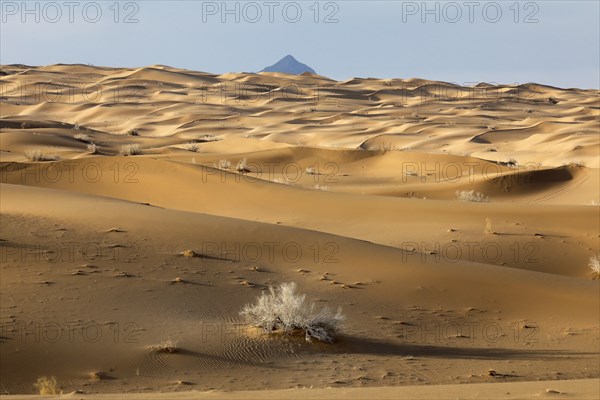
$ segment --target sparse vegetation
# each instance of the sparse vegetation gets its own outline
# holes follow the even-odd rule
[[[247,160],[245,157],[244,159],[240,160],[236,165],[236,171],[240,172],[241,173],[246,173],[250,172],[250,171]]]
[[[198,139],[201,142],[211,142],[223,140],[221,138],[213,135],[205,135]]]
[[[456,197],[459,201],[478,202],[488,202],[489,198],[483,194],[479,192],[473,191],[475,190],[465,191],[458,191],[458,189],[455,193]]]
[[[74,140],[75,139],[84,142],[88,142],[92,139],[87,135],[83,133],[79,132],[73,135]]]
[[[58,155],[52,154],[47,154],[42,151],[43,150],[36,149],[32,149],[34,150],[29,150],[25,151],[25,155],[29,160],[37,162],[38,161],[55,161],[59,159]]]
[[[138,130],[134,129],[132,129],[128,131],[128,135],[131,136],[139,136],[139,134]]]
[[[40,395],[58,395],[62,393],[58,384],[57,378],[53,376],[49,377],[45,376],[38,378],[37,382],[33,385],[38,390]]]
[[[369,147],[369,150],[380,151],[384,152],[391,151],[397,151],[398,147],[392,143],[390,142],[381,142]]]
[[[179,349],[176,342],[175,342],[170,339],[169,339],[160,343],[160,344],[148,346],[148,349],[155,352],[160,353],[167,353],[171,354],[176,353]]]
[[[341,313],[340,309],[335,313],[326,307],[316,311],[314,304],[307,304],[304,296],[296,292],[297,287],[296,283],[282,283],[276,288],[270,287],[268,292],[263,292],[254,305],[246,305],[239,314],[250,324],[263,329],[269,333],[282,332],[286,334],[303,333],[307,342],[311,342],[313,338],[322,342],[333,343],[342,323],[345,318]]]
[[[486,218],[485,223],[484,234],[489,235],[495,234],[492,228],[492,222],[490,218]]]
[[[600,279],[600,255],[596,255],[589,258],[589,262],[588,265],[592,271],[592,275],[593,279]]]
[[[92,154],[97,154],[98,150],[96,144],[92,143],[91,143],[87,145],[87,150]]]
[[[191,142],[183,145],[183,148],[188,151],[193,152],[197,152],[199,148],[198,144]]]
[[[227,169],[227,170],[231,169],[232,164],[231,163],[229,160],[219,160],[218,164],[218,168],[223,169]]]
[[[142,154],[142,151],[138,144],[126,144],[121,147],[121,151],[120,154],[125,156],[129,156],[138,155]]]
[[[510,158],[506,163],[507,166],[512,167],[518,167],[518,163],[514,158]]]

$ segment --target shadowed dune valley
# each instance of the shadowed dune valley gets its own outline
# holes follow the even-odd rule
[[[308,56],[305,64],[290,54],[273,64],[270,57],[247,69],[261,72],[206,72],[157,64],[140,67],[101,66],[72,62],[29,65],[14,62],[7,49],[0,70],[0,397],[7,400],[53,398],[94,399],[526,399],[597,399],[600,394],[600,90],[542,83],[456,83],[420,78],[341,78]],[[6,24],[2,34],[20,35]],[[148,16],[155,6],[143,1]],[[220,6],[210,1],[209,16]]]

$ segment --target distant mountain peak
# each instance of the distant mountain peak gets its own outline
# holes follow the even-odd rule
[[[263,70],[259,72],[276,72],[289,74],[298,75],[308,72],[308,73],[317,74],[314,70],[305,64],[299,62],[296,58],[291,55],[287,55],[276,63],[263,69]]]

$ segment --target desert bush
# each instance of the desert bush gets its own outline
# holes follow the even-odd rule
[[[510,158],[506,163],[507,166],[512,167],[518,167],[518,163],[514,158]]]
[[[211,142],[218,141],[222,140],[222,138],[212,135],[205,135],[198,139],[201,142]]]
[[[241,173],[245,173],[250,172],[249,165],[248,167],[247,159],[243,158],[245,159],[240,160],[236,165],[236,171],[240,172]]]
[[[381,151],[385,152],[390,151],[394,151],[399,150],[397,146],[390,142],[381,142],[374,145],[375,146],[370,146],[369,150]]]
[[[34,161],[55,161],[59,159],[58,155],[52,154],[47,154],[42,151],[43,150],[35,149],[31,149],[33,150],[29,150],[25,151],[25,155],[29,160]]]
[[[138,155],[142,154],[142,151],[138,144],[126,144],[121,147],[121,151],[120,154],[125,156],[129,156]]]
[[[178,352],[179,348],[177,347],[177,343],[169,339],[160,343],[160,344],[148,346],[148,349],[155,352],[160,353],[168,353],[170,354]]]
[[[231,165],[232,165],[230,161],[228,160],[219,160],[218,164],[218,168],[223,169],[231,169]]]
[[[191,142],[183,145],[183,148],[188,151],[195,152],[197,152],[199,148],[198,144]]]
[[[85,142],[89,142],[90,141],[90,137],[87,135],[83,133],[80,132],[73,135],[74,139]]]
[[[592,271],[593,279],[597,279],[600,278],[600,255],[596,255],[589,258],[589,261],[588,265]]]
[[[458,191],[458,189],[455,193],[457,199],[461,201],[478,202],[487,202],[489,201],[488,197],[483,194],[479,192],[475,192],[474,190],[466,191]]]
[[[57,379],[53,376],[49,378],[45,376],[38,378],[37,382],[33,386],[38,390],[40,395],[55,395],[62,394],[59,387]]]
[[[328,307],[316,310],[314,304],[306,304],[305,295],[296,293],[297,285],[293,283],[281,283],[277,288],[270,287],[267,293],[263,292],[254,305],[247,304],[239,314],[250,324],[263,329],[269,333],[282,332],[286,334],[303,333],[306,341],[311,342],[313,338],[322,342],[333,343],[342,323],[345,318],[341,313],[341,309],[334,313]]]
[[[139,134],[138,130],[134,129],[132,129],[128,131],[128,135],[133,136],[139,136]]]

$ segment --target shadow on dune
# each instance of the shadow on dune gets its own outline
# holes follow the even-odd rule
[[[438,358],[479,359],[501,360],[506,359],[524,359],[539,360],[578,356],[599,356],[594,352],[576,352],[557,350],[520,349],[497,347],[484,348],[469,345],[468,338],[461,339],[464,343],[459,348],[459,343],[448,345],[415,344],[382,342],[373,340],[354,337],[342,336],[336,344],[328,346],[327,352],[335,353],[382,355],[389,356]]]
[[[151,354],[147,360],[145,369],[149,371],[176,366],[197,369],[213,370],[223,368],[240,368],[257,367],[278,369],[291,359],[301,360],[334,359],[338,356],[353,354],[357,355],[393,357],[400,360],[439,359],[502,360],[555,360],[560,358],[583,357],[597,357],[599,353],[583,352],[570,352],[558,350],[546,350],[474,347],[466,344],[461,347],[447,345],[420,345],[384,342],[354,337],[342,336],[335,345],[317,342],[307,343],[302,339],[267,343],[263,342],[263,346],[257,346],[250,341],[238,342],[233,347],[225,346],[216,351],[207,352],[184,349],[178,349],[174,354],[164,354],[157,359],[157,354]]]

